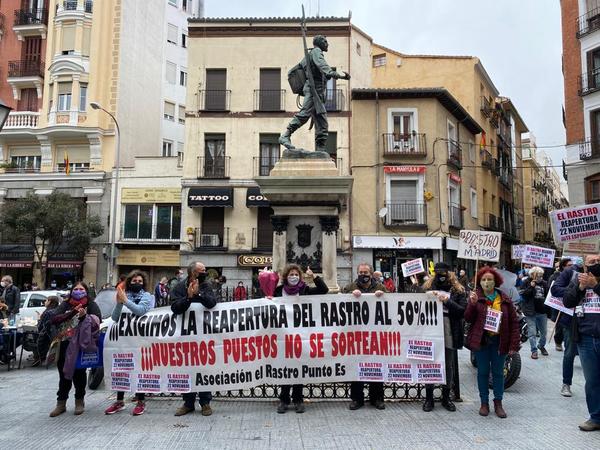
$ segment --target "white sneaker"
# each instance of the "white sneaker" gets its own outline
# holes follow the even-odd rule
[[[571,397],[572,395],[570,388],[570,386],[566,384],[563,384],[560,394],[565,397]]]

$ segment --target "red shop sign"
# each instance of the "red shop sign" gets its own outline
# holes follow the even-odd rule
[[[416,174],[425,173],[427,167],[423,166],[384,166],[384,173],[394,174],[395,173],[401,173]]]

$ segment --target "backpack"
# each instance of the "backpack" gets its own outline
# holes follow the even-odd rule
[[[301,63],[299,63],[291,68],[288,73],[288,82],[293,93],[299,95],[303,96],[303,89],[307,79],[306,75],[305,70]]]

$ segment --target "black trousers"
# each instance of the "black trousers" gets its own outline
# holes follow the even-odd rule
[[[557,323],[555,323],[555,327],[554,340],[556,345],[562,345],[564,341],[564,327]]]
[[[382,382],[368,382],[369,394],[369,399],[371,403],[384,400],[384,386]],[[350,386],[351,388],[351,399],[360,403],[364,403],[364,382],[351,382]]]
[[[72,386],[75,385],[75,399],[83,399],[85,396],[85,391],[87,379],[87,373],[86,369],[75,369],[72,380],[68,380],[64,377],[63,370],[65,361],[66,351],[70,341],[63,341],[60,345],[59,357],[57,362],[57,366],[59,374],[59,389],[57,393],[57,400],[67,400]]]
[[[284,403],[289,405],[292,400],[294,404],[295,403],[303,403],[303,385],[299,384],[295,384],[293,385],[284,385],[280,386],[280,391],[279,400]],[[290,389],[292,391],[292,395],[290,399]]]
[[[212,392],[191,392],[189,393],[182,394],[182,398],[186,407],[190,408],[194,408],[194,403],[197,395],[200,406],[209,405],[212,398]]]
[[[118,391],[117,394],[117,401],[122,401],[124,400],[125,392],[123,391]],[[138,401],[144,401],[145,399],[145,394],[143,393],[137,393],[135,394]]]

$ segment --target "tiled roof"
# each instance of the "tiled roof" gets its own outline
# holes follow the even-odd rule
[[[193,18],[189,19],[189,23],[245,23],[249,22],[256,23],[271,23],[275,22],[284,23],[298,23],[302,21],[302,17],[200,17],[198,18]],[[349,22],[350,18],[348,17],[322,16],[317,17],[307,17],[305,22]]]

